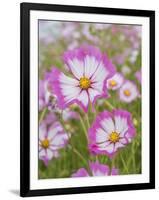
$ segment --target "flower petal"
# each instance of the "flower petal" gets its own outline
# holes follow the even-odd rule
[[[64,86],[63,84],[62,88],[62,92],[64,96],[64,100],[66,103],[67,104],[76,99],[77,99],[80,94],[81,90],[81,89],[77,87],[72,87],[64,85],[66,86]]]
[[[115,116],[114,118],[115,122],[115,131],[116,129],[117,133],[120,133],[120,135],[122,138],[127,130],[128,130],[127,119],[119,116]]]
[[[103,63],[102,62],[98,65],[97,69],[92,76],[91,80],[94,82],[103,82],[107,77],[109,73],[106,69]]]
[[[126,146],[125,145],[119,142],[116,142],[114,145],[114,151],[115,153],[118,149],[119,148]]]
[[[46,151],[46,155],[49,160],[51,160],[53,157],[53,151],[52,151],[48,148]]]
[[[77,86],[78,86],[79,82],[79,81],[68,76],[67,76],[61,72],[60,73],[59,80],[60,78],[59,82],[60,80],[60,84],[64,85]]]
[[[52,144],[54,148],[54,146],[58,148],[58,149],[63,147],[67,144],[68,140],[68,135],[65,133],[58,133],[51,142],[51,146]]]
[[[84,61],[85,72],[84,73],[87,78],[90,78],[92,75],[96,70],[99,63],[99,61],[97,61],[95,57],[87,55],[84,60]]]
[[[135,136],[135,132],[136,132],[133,124],[131,115],[128,111],[120,109],[118,109],[113,111],[115,120],[116,119],[115,123],[116,129],[117,127],[120,131],[120,137],[126,137],[127,140],[130,137],[131,138]],[[117,126],[116,124],[117,122]]]
[[[48,134],[47,138],[50,140],[52,140],[59,132],[63,131],[63,129],[61,125],[59,125],[61,124],[57,122],[55,123],[51,126],[49,127]]]
[[[84,73],[84,63],[76,58],[72,59],[74,60],[69,59],[68,62],[70,69],[74,76],[78,79],[81,79],[79,78],[83,77]]]
[[[88,177],[89,175],[87,171],[85,170],[87,169],[82,168],[80,169],[76,172],[73,174],[72,173],[72,177]]]
[[[102,126],[105,131],[109,134],[115,130],[114,123],[112,119],[110,118],[106,118],[102,120],[101,123]]]
[[[115,144],[111,143],[110,144],[106,146],[105,150],[110,154],[114,153],[114,145]]]
[[[119,170],[113,167],[111,173],[111,175],[118,175],[119,174]]]
[[[64,109],[69,105],[73,99],[77,97],[76,96],[79,92],[79,90],[77,86],[78,85],[78,81],[75,79],[69,77],[65,75],[56,68],[53,68],[50,74],[49,78],[49,82],[52,88],[53,93],[56,95],[57,99],[57,101],[59,108]]]
[[[46,156],[46,152],[45,149],[41,149],[43,150],[39,151],[39,159],[44,159],[42,158]]]
[[[90,162],[90,166],[93,176],[108,176],[109,174],[109,167],[107,165],[101,164],[98,162]]]
[[[80,103],[84,106],[85,110],[89,109],[88,108],[88,103],[89,101],[87,92],[84,90],[82,91],[81,92],[77,98]]]
[[[40,140],[44,140],[46,136],[47,132],[46,127],[47,126],[43,123],[39,125],[39,138]]]
[[[101,93],[98,91],[94,89],[90,88],[88,90],[89,96],[91,103],[93,103],[96,96],[100,95]]]
[[[128,140],[124,137],[120,139],[119,142],[123,144],[124,145],[128,143]]]
[[[104,143],[108,138],[108,133],[103,130],[102,128],[98,128],[96,132],[96,142],[99,143]]]

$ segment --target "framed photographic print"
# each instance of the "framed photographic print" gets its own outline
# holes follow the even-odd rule
[[[29,196],[98,192],[146,189],[155,188],[155,12],[147,10],[138,10],[111,8],[55,5],[26,3],[21,3],[21,10],[21,177],[20,192],[21,196]]]

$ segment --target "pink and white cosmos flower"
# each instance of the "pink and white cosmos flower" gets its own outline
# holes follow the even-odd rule
[[[65,147],[67,145],[69,138],[67,133],[65,133],[60,123],[58,122],[56,122],[52,125],[48,127],[47,127],[45,123],[41,123],[39,126],[39,158],[41,161],[42,159],[44,163],[47,167],[49,160],[50,160],[54,157],[58,157],[59,155],[59,154],[58,150]]]
[[[119,90],[119,96],[120,100],[124,102],[129,103],[133,101],[138,97],[140,96],[139,93],[139,92],[136,85],[132,81],[126,80],[122,86]]]
[[[107,111],[104,111],[98,115],[96,119],[89,130],[89,147],[90,151],[94,154],[104,154],[110,156],[108,157],[112,157],[117,151],[119,149],[130,143],[132,139],[135,135],[135,129],[133,124],[131,115],[128,111],[122,110],[114,110],[112,113]]]
[[[106,83],[107,79],[113,76],[115,72],[115,69],[111,61],[107,57],[107,56],[102,54],[98,48],[91,46],[82,46],[82,47],[71,51],[67,51],[64,55],[64,60],[68,67],[70,71],[70,76],[66,75],[56,68],[53,68],[50,74],[50,82],[54,93],[57,97],[58,104],[59,108],[64,109],[73,103],[77,103],[81,107],[82,107],[85,112],[87,112],[89,103],[94,104],[97,98],[103,97],[107,98],[108,96],[106,87]]]
[[[113,167],[111,171],[109,167],[109,166],[102,164],[101,164],[98,162],[89,162],[89,168],[90,166],[91,175],[85,168],[81,168],[77,170],[73,175],[72,173],[72,177],[82,177],[97,176],[105,176],[114,175],[118,175],[118,169],[114,168]]]
[[[112,90],[116,90],[120,88],[124,81],[124,78],[121,73],[117,72],[114,76],[107,80],[107,88]]]

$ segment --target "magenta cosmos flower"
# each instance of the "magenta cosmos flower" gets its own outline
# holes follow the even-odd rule
[[[89,148],[92,153],[97,154],[105,154],[111,157],[112,156],[116,153],[118,149],[123,147],[129,143],[130,143],[132,139],[135,135],[135,129],[132,120],[131,115],[128,111],[122,110],[115,110],[111,113],[112,112],[105,111],[99,114],[93,124],[89,130]]]
[[[72,173],[72,177],[82,177],[97,176],[105,176],[114,175],[118,175],[118,169],[114,168],[113,167],[111,171],[109,167],[109,166],[102,164],[101,164],[98,162],[89,162],[89,168],[90,166],[91,175],[85,168],[81,168],[77,170],[78,171],[73,174]]]
[[[66,76],[66,75],[56,68],[53,68],[50,74],[50,82],[54,93],[57,97],[58,104],[59,108],[64,109],[71,104],[76,103],[81,107],[87,112],[89,103],[94,104],[97,98],[102,97],[106,97],[108,96],[106,87],[106,83],[107,79],[114,75],[115,69],[111,61],[107,57],[107,56],[102,54],[99,49],[92,46],[83,46],[79,48],[72,51],[67,51],[64,55],[64,60],[68,67],[70,71],[70,76]]]
[[[136,99],[138,96],[139,98],[139,92],[136,85],[131,81],[127,80],[127,82],[126,80],[120,89],[119,92],[119,96],[120,100],[124,102],[129,103]]]
[[[120,88],[124,81],[124,78],[121,73],[116,73],[114,76],[107,80],[107,88],[112,90],[116,90]]]
[[[58,157],[59,155],[59,154],[58,150],[65,147],[67,145],[68,141],[69,138],[67,133],[65,133],[60,123],[59,122],[55,122],[54,124],[48,127],[43,122],[39,127],[39,159],[43,160],[44,164],[47,165],[48,165],[48,161],[52,159],[54,157]]]

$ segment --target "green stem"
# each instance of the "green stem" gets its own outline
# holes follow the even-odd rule
[[[74,153],[76,153],[77,156],[78,154],[78,156],[83,162],[87,167],[88,163],[87,161],[77,149],[70,144],[69,147],[71,148]]]
[[[100,162],[99,161],[98,155],[97,154],[95,157],[96,161]]]
[[[92,173],[90,169],[88,161],[84,158],[82,154],[74,147],[70,139],[69,141],[69,146],[76,155],[78,155],[78,156],[83,162],[87,167],[87,169],[90,175],[92,175]],[[80,120],[83,128],[84,130],[85,136],[86,134],[86,140],[87,138],[87,131],[84,124],[82,117],[80,115]],[[60,118],[61,124],[62,122],[63,127],[67,134],[68,134],[66,128],[65,129],[65,124],[62,117],[62,111],[61,113]],[[69,135],[68,136],[69,138]]]
[[[90,124],[88,114],[86,114],[86,120],[88,128],[90,128]]]
[[[96,106],[95,104],[95,111],[93,113],[93,118],[95,121],[97,114],[98,116],[99,108],[98,103]]]
[[[136,167],[135,154],[134,147],[135,149],[135,141],[132,145],[132,155],[133,167],[134,173],[136,171]]]
[[[124,159],[123,158],[122,154],[120,152],[120,157],[124,167],[124,169],[127,173],[128,175],[129,173],[129,171],[126,164]]]
[[[85,135],[87,141],[88,141],[87,130],[84,123],[82,116],[80,114],[80,121]]]
[[[47,111],[47,108],[45,108],[42,112],[39,119],[39,125],[41,123],[44,118],[45,115]]]
[[[133,164],[133,169],[135,173],[136,170],[136,163],[134,155],[135,155],[135,152],[137,148],[135,148],[135,143],[138,145],[137,141],[134,141],[131,148],[132,154],[133,155],[129,157],[127,163],[129,167],[130,164],[132,160]]]
[[[111,102],[105,101],[106,106],[108,106],[111,110],[112,108],[112,110],[116,108],[110,103]]]
[[[112,160],[112,168],[115,167],[115,157],[113,157]]]
[[[71,145],[69,146],[72,150],[83,162],[85,164],[90,175],[92,176],[92,171],[91,173],[90,167],[88,162],[76,148]]]

